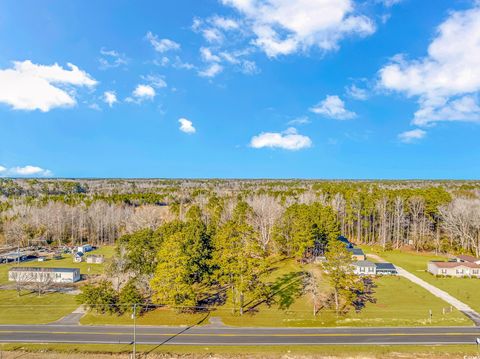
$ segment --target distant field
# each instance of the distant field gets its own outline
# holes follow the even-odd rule
[[[377,254],[386,260],[398,265],[411,272],[417,276],[431,284],[436,286],[469,305],[477,311],[480,311],[480,279],[472,278],[445,278],[435,277],[426,271],[428,261],[433,260],[445,260],[445,257],[411,251],[402,251],[398,250],[388,251],[384,251],[378,247],[373,247],[363,246],[367,253],[373,253]]]
[[[15,290],[0,290],[0,324],[46,324],[57,320],[70,313],[78,306],[74,295],[55,293],[46,294],[39,296],[35,293],[23,292],[20,297]]]

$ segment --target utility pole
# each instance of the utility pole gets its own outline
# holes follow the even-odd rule
[[[133,307],[133,312],[132,316],[133,322],[133,359],[136,359],[136,304],[134,304]]]

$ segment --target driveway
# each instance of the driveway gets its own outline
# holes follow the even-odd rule
[[[468,317],[474,322],[476,326],[480,326],[480,314],[475,311],[470,307],[456,298],[452,296],[448,293],[434,286],[402,268],[398,266],[393,263],[397,269],[398,275],[399,275],[422,287],[427,290],[432,294],[437,297],[443,300],[463,313]],[[368,257],[373,259],[379,262],[385,262],[385,260],[377,255],[373,254],[367,254]]]

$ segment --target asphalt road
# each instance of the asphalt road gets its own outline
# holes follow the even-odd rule
[[[137,328],[137,344],[174,345],[281,345],[368,344],[474,344],[476,338],[480,336],[480,328],[472,327],[376,328],[243,328],[199,326],[189,328],[183,327],[152,327],[142,326]],[[43,343],[74,343],[125,344],[131,343],[133,339],[133,326],[89,326],[67,325],[0,325],[0,342]]]

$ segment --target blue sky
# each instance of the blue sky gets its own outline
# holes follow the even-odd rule
[[[480,85],[480,3],[468,0],[287,0],[67,1],[44,1],[4,0],[0,4],[0,176],[115,177],[334,178],[480,178],[480,108],[478,100]]]

